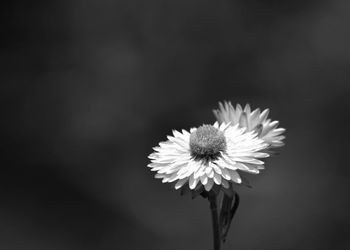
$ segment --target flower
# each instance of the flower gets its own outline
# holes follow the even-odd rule
[[[280,134],[285,132],[285,128],[277,128],[279,121],[272,121],[269,119],[267,119],[269,113],[269,109],[265,109],[262,113],[259,108],[252,111],[248,103],[243,109],[240,104],[237,104],[235,109],[230,102],[224,102],[224,105],[219,101],[219,109],[213,110],[215,116],[220,123],[230,123],[233,125],[239,125],[239,126],[247,129],[247,131],[256,131],[259,137],[269,144],[269,148],[274,148],[283,146],[285,144],[281,141],[286,137]]]
[[[173,130],[173,136],[167,136],[168,140],[164,142],[160,142],[159,146],[152,148],[156,151],[149,155],[151,163],[147,166],[158,173],[154,177],[161,179],[163,183],[176,181],[175,189],[180,189],[188,184],[189,190],[198,190],[204,187],[205,191],[210,191],[215,185],[229,189],[232,183],[243,183],[237,170],[257,174],[263,167],[264,162],[258,159],[270,156],[265,152],[260,152],[269,146],[264,140],[258,138],[256,131],[246,131],[246,128],[241,128],[237,125],[233,126],[223,123],[221,125],[217,122],[213,125],[203,125],[198,128],[192,128],[189,132],[185,130],[179,131]]]

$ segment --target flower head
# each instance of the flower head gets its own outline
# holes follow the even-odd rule
[[[239,126],[247,129],[247,131],[256,131],[258,137],[262,139],[267,143],[268,143],[270,148],[280,147],[285,144],[281,141],[286,137],[280,134],[285,132],[285,128],[277,128],[279,122],[268,119],[269,109],[265,109],[262,113],[259,108],[252,111],[248,103],[243,109],[240,104],[237,104],[235,109],[230,101],[223,104],[219,101],[219,109],[213,110],[215,116],[220,123],[230,123],[233,125],[239,125]]]
[[[238,171],[242,171],[257,174],[263,167],[264,162],[258,159],[270,156],[266,152],[260,152],[270,146],[265,141],[257,137],[256,131],[246,131],[246,128],[241,128],[237,125],[233,126],[223,123],[219,126],[217,122],[213,125],[203,125],[198,128],[192,128],[189,132],[185,130],[181,132],[174,130],[172,136],[167,136],[168,140],[164,142],[160,142],[158,147],[154,147],[155,152],[149,155],[151,163],[147,166],[158,173],[154,177],[161,179],[163,183],[170,182],[176,182],[175,189],[181,188],[187,185],[192,190],[198,190],[204,187],[205,191],[210,191],[215,185],[228,189],[231,182],[240,184],[242,181]]]

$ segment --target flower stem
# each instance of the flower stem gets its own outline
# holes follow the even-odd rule
[[[212,220],[213,231],[214,245],[214,250],[220,250],[221,246],[221,239],[219,223],[218,216],[217,206],[217,202],[216,195],[214,194],[209,194],[208,199],[210,203],[211,214]]]

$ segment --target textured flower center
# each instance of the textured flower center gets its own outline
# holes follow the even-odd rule
[[[199,160],[205,160],[207,161],[217,159],[221,152],[226,149],[226,140],[223,132],[214,127],[210,125],[204,125],[200,127],[195,131],[190,134],[190,148],[192,157]]]

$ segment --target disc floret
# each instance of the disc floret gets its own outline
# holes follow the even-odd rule
[[[191,133],[190,138],[190,147],[191,155],[194,159],[208,161],[217,159],[220,155],[220,153],[226,150],[226,141],[224,133],[218,129],[211,125],[203,125]]]

